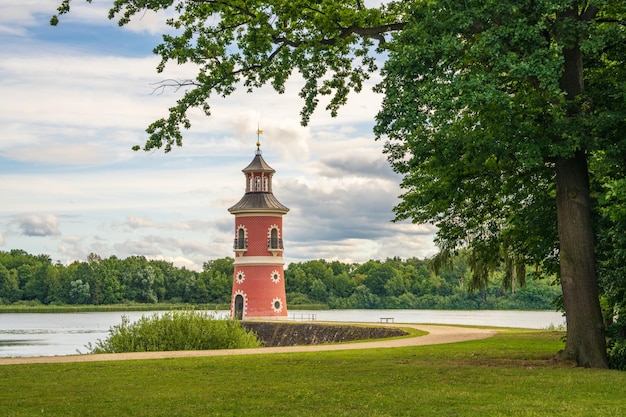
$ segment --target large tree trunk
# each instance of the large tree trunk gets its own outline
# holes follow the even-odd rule
[[[583,152],[577,152],[575,158],[557,160],[556,167],[558,228],[560,245],[560,274],[567,325],[567,340],[564,354],[566,358],[575,360],[579,366],[599,368],[607,368],[606,344],[595,270],[594,240],[591,215],[587,160]]]
[[[601,312],[595,267],[594,238],[590,200],[589,176],[586,153],[577,150],[572,158],[558,158],[556,164],[556,180],[558,231],[560,248],[560,274],[567,327],[567,340],[564,354],[568,358],[575,360],[579,366],[599,368],[608,368],[603,318]],[[563,51],[564,65],[564,72],[560,81],[560,87],[566,94],[566,99],[571,103],[570,112],[572,116],[580,111],[574,101],[584,93],[583,58],[578,42],[574,41],[572,45]],[[562,19],[579,19],[577,6],[558,15]]]

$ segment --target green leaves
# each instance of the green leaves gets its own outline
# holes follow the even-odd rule
[[[371,56],[372,40],[383,46],[385,33],[401,29],[402,2],[389,4],[380,8],[365,8],[360,0],[341,2],[335,0],[297,1],[273,0],[266,1],[232,0],[227,2],[208,0],[115,0],[109,12],[109,19],[116,19],[123,26],[146,10],[158,11],[171,10],[167,23],[174,31],[164,35],[162,44],[155,47],[154,52],[162,57],[157,69],[161,73],[170,62],[177,64],[194,63],[198,69],[195,79],[164,83],[161,88],[186,89],[184,95],[169,110],[169,115],[152,123],[147,130],[149,137],[142,149],[164,148],[165,153],[182,144],[182,129],[191,128],[187,113],[190,108],[201,108],[205,114],[210,115],[210,100],[214,95],[229,96],[237,87],[251,91],[269,83],[278,93],[284,92],[287,80],[297,72],[304,78],[305,82],[300,92],[303,99],[302,123],[306,124],[317,107],[320,95],[331,97],[326,108],[334,117],[345,102],[350,91],[359,91],[370,73],[376,70],[375,59]],[[60,15],[70,12],[70,0],[64,0],[58,10]],[[57,24],[59,19],[55,15],[50,23]]]
[[[474,266],[478,283],[493,265],[515,256],[515,261],[555,266],[557,251],[553,161],[557,158],[569,158],[577,151],[596,152],[603,139],[598,133],[599,121],[618,121],[596,104],[595,96],[606,98],[607,89],[588,88],[586,95],[567,100],[561,85],[564,69],[563,50],[580,41],[590,53],[610,44],[603,31],[619,32],[618,40],[624,37],[623,26],[592,21],[595,11],[580,6],[577,14],[566,13],[575,2],[537,1],[520,1],[412,2],[411,17],[401,34],[396,36],[383,70],[384,81],[376,87],[385,96],[375,129],[377,136],[387,140],[385,151],[395,170],[404,175],[402,201],[395,210],[398,219],[410,219],[418,223],[429,222],[438,226],[437,242],[444,251],[470,247],[476,256]],[[590,88],[599,82],[606,85],[612,78],[607,70],[602,79],[589,75]],[[602,71],[597,54],[585,58],[596,63],[594,71]],[[603,54],[624,49],[615,42]],[[602,103],[615,108],[615,102],[607,100]]]

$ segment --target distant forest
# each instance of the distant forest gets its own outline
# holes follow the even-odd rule
[[[553,279],[529,277],[525,286],[503,285],[505,272],[495,272],[485,289],[469,291],[470,273],[466,258],[462,254],[454,258],[450,267],[435,273],[431,259],[401,259],[371,260],[362,264],[320,260],[292,263],[284,270],[288,305],[316,305],[333,309],[523,309],[527,310],[554,309],[553,303],[560,295],[560,287],[553,284]],[[9,251],[0,251],[0,305],[100,305],[140,303],[230,304],[233,276],[233,258],[227,257],[205,262],[201,272],[175,267],[172,263],[138,256],[121,259],[114,256],[104,259],[92,253],[85,262],[77,261],[67,266],[53,262],[48,255],[33,255],[18,249]]]

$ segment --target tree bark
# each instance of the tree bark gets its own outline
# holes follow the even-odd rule
[[[556,164],[557,202],[557,212],[560,247],[560,274],[567,327],[567,340],[564,354],[566,358],[574,360],[580,366],[598,368],[607,368],[606,344],[595,269],[594,241],[591,212],[587,162],[584,152],[577,152],[573,159],[559,159]]]
[[[587,156],[583,150],[577,150],[573,157],[556,159],[556,193],[558,228],[560,251],[560,275],[567,326],[567,340],[564,354],[566,358],[575,360],[579,366],[599,368],[608,368],[604,325],[599,300],[599,293],[595,268],[594,238],[590,197],[589,176]],[[583,57],[578,38],[563,50],[564,69],[560,82],[560,86],[570,104],[568,111],[570,117],[580,113],[575,102],[584,92]],[[582,18],[576,5],[558,15],[563,21]]]

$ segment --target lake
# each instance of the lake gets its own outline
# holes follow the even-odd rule
[[[138,320],[144,315],[152,315],[152,312],[91,312],[89,313],[38,313],[0,314],[0,357],[62,356],[88,352],[86,345],[106,338],[111,327],[121,323],[121,317],[126,316],[132,321]],[[565,320],[561,313],[551,311],[441,310],[332,310],[306,311],[296,310],[289,313],[289,319],[299,321],[310,320],[340,322],[379,322],[382,317],[393,318],[395,323],[430,324],[450,324],[541,329],[565,325]],[[228,316],[228,311],[217,311],[216,316],[223,317]]]

